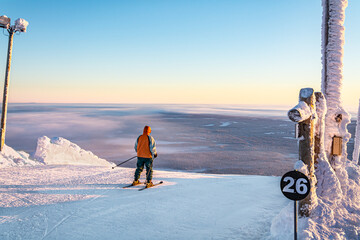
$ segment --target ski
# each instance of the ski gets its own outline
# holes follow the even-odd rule
[[[123,187],[124,188],[131,188],[129,187],[137,186],[142,184],[144,183],[140,183],[135,185],[131,184]]]
[[[161,181],[155,184],[152,185],[154,186],[148,187],[144,187],[139,189],[139,191],[145,190],[146,189],[151,188],[155,186],[159,185],[163,183],[163,181]]]

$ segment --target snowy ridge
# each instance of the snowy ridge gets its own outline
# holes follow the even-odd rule
[[[91,152],[80,148],[79,146],[63,138],[59,137],[55,137],[51,139],[45,136],[38,138],[36,151],[30,158],[30,154],[22,151],[17,151],[10,147],[4,144],[4,150],[0,154],[0,168],[7,167],[25,166],[46,165],[78,165],[101,166],[112,166],[116,165],[98,157]]]
[[[0,152],[0,168],[4,167],[23,166],[31,166],[38,165],[39,163],[35,161],[30,159],[28,154],[22,151],[17,152],[12,148],[4,144],[4,148],[2,152]]]
[[[110,166],[115,165],[105,160],[98,157],[91,152],[82,149],[77,145],[63,138],[59,137],[55,137],[51,139],[45,136],[38,138],[36,151],[33,158],[42,163],[49,165],[49,164],[53,165],[54,164],[58,165],[61,164],[80,165],[103,166]]]

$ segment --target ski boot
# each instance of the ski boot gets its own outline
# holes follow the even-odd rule
[[[152,181],[148,181],[147,183],[146,181],[146,188],[149,188],[155,185],[153,183]]]
[[[132,184],[132,186],[140,185],[142,183],[138,180],[134,180]]]

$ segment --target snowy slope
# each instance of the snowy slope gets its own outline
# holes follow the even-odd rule
[[[19,152],[7,147],[0,157],[1,162],[7,162],[7,167],[0,168],[0,239],[150,239],[249,239],[284,240],[293,238],[293,203],[282,195],[279,188],[280,177],[200,174],[181,172],[157,171],[155,162],[154,183],[163,180],[164,184],[141,192],[137,191],[142,185],[126,189],[121,188],[133,181],[134,169],[124,168],[111,169],[113,165],[85,150],[65,139],[44,137],[39,139],[37,150],[34,155],[41,163],[29,159],[29,154]],[[360,219],[360,188],[360,167],[349,161],[345,162],[349,186],[339,193],[340,183],[335,181],[335,174],[327,160],[320,159],[319,168],[328,179],[317,178],[323,184],[318,184],[318,203],[314,208],[312,218],[299,218],[299,235],[301,239],[357,239]],[[307,167],[298,162],[295,167],[300,170]]]
[[[28,159],[29,154],[22,153],[34,166],[21,166],[12,160],[23,155],[10,148],[6,148],[5,154],[14,164],[0,170],[0,239],[147,239],[267,239],[270,235],[271,220],[290,202],[282,196],[279,189],[279,177],[198,174],[179,172],[157,171],[155,160],[154,182],[164,180],[163,184],[144,191],[137,191],[141,186],[124,189],[122,187],[132,182],[135,169],[123,168],[112,169],[111,164],[63,138],[52,138],[43,137],[38,139],[38,144],[34,157],[38,162]]]
[[[126,189],[121,188],[132,181],[134,169],[101,167],[81,166],[54,166],[43,166],[0,169],[1,188],[0,195],[0,239],[161,239],[266,239],[270,234],[271,221],[289,201],[282,196],[278,188],[279,177],[220,175],[210,175],[176,172],[154,171],[154,181],[164,180],[164,184],[152,189],[137,191],[138,187]]]

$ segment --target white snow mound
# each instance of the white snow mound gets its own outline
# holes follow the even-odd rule
[[[89,151],[82,149],[77,145],[73,143],[68,140],[61,137],[55,137],[51,139],[45,136],[38,138],[36,151],[34,154],[34,159],[45,164],[50,165],[80,165],[103,166],[113,166],[114,164],[100,158]]]
[[[0,168],[4,167],[23,166],[29,166],[38,165],[39,163],[30,159],[29,158],[29,154],[22,151],[16,151],[12,148],[4,144],[4,148],[2,152],[0,152]]]

